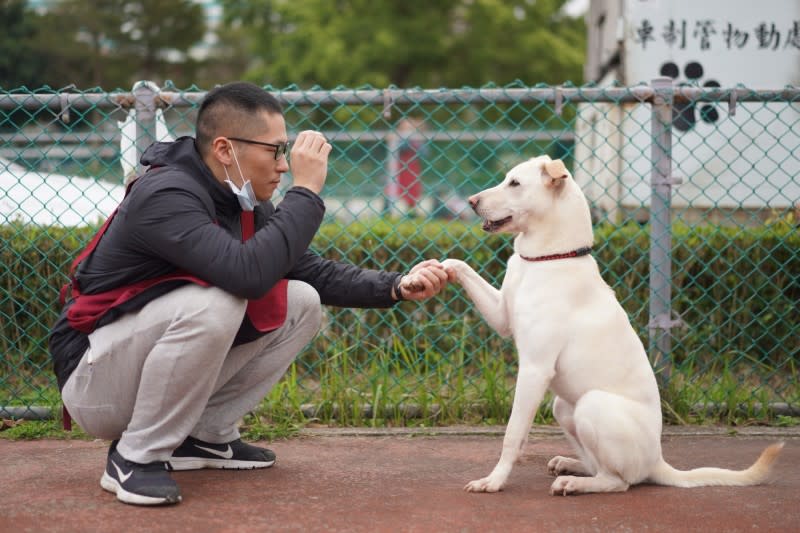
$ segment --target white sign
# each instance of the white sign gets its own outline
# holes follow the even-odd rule
[[[674,83],[727,88],[742,85],[751,89],[780,89],[788,85],[800,85],[800,0],[768,0],[757,2],[746,0],[626,0],[624,10],[624,82],[633,85],[662,77],[672,78]],[[673,195],[673,206],[737,208],[788,207],[800,202],[800,160],[797,155],[800,144],[800,108],[797,103],[739,103],[734,116],[729,115],[727,103],[701,103],[676,106],[673,121],[673,173],[684,180]],[[639,106],[629,114],[623,114],[623,157],[629,166],[622,178],[621,203],[628,206],[647,205],[650,193],[650,138],[641,131],[649,130],[650,106]]]
[[[649,81],[656,76],[666,76],[678,80],[698,82],[701,86],[713,81],[727,87],[741,82],[751,88],[778,88],[788,84],[800,84],[800,1],[796,0],[638,0],[627,0],[625,12],[625,82],[630,85]]]

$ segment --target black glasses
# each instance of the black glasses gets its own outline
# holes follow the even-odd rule
[[[272,148],[275,150],[275,154],[274,159],[277,160],[283,155],[288,158],[289,154],[290,143],[289,141],[282,143],[274,144],[276,143],[270,143],[235,137],[228,137],[228,139],[246,143],[251,144],[260,145]]]

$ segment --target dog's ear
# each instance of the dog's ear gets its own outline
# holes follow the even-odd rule
[[[544,172],[543,177],[545,179],[545,183],[550,186],[557,186],[564,183],[564,179],[568,177],[568,173],[565,165],[562,160],[558,159],[546,162],[545,161],[543,168]]]

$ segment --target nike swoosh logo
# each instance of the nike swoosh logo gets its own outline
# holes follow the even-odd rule
[[[227,450],[222,451],[211,448],[195,445],[196,448],[200,449],[225,459],[231,459],[233,456],[233,452],[231,446],[227,444]]]
[[[116,470],[119,477],[121,483],[124,483],[129,479],[133,472],[133,470],[127,473],[128,474],[123,473],[122,469],[113,461],[111,461]]]

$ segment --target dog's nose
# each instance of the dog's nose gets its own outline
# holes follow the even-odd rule
[[[468,202],[472,209],[474,210],[477,208],[479,201],[478,195],[474,195],[468,198]]]

